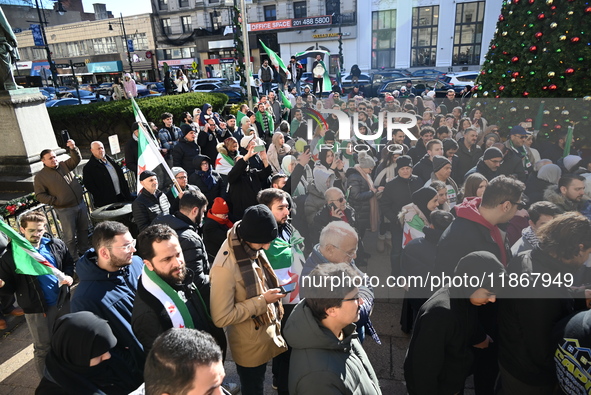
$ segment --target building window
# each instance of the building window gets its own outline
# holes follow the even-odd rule
[[[272,21],[276,20],[276,6],[274,5],[270,6],[265,6],[264,9],[265,21]]]
[[[298,1],[293,3],[294,14],[294,18],[306,18],[307,16],[307,6],[306,1]]]
[[[179,0],[179,8],[188,7],[189,7],[189,0]]]
[[[137,51],[138,50],[148,50],[148,39],[146,33],[138,33],[133,36],[134,49]]]
[[[192,29],[191,16],[182,16],[181,18],[182,32],[185,33],[190,32]]]
[[[325,4],[326,10],[326,15],[339,15],[340,13],[340,0],[326,0],[326,6]]]
[[[485,1],[477,1],[479,2],[462,3],[458,3],[456,7],[456,19],[454,39],[453,65],[476,65],[480,64],[480,58],[483,26]]]
[[[171,23],[169,18],[163,18],[165,19],[161,19],[161,23],[162,29],[164,34],[169,35],[172,33],[171,27]]]
[[[412,39],[411,50],[412,54],[411,63],[411,67],[424,67],[429,66],[431,67],[435,65],[436,58],[438,27],[438,18],[439,6],[429,6],[427,7],[417,7],[413,8],[412,28]]]
[[[172,59],[171,51],[170,49],[166,49],[162,52],[164,52],[164,58],[167,59]]]
[[[158,0],[158,9],[161,10],[168,10],[168,0]]]
[[[93,39],[92,42],[95,54],[103,54],[116,53],[118,52],[116,42],[116,37],[103,37],[105,38]]]
[[[389,10],[385,11],[377,11],[372,13],[372,68],[386,68],[395,67],[396,37],[396,10]]]
[[[67,49],[69,58],[70,57],[75,57],[85,55],[89,54],[88,53],[86,46],[84,41],[78,41],[74,42],[71,42],[67,43]]]

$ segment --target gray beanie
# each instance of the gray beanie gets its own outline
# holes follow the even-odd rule
[[[374,168],[376,164],[374,159],[364,151],[363,151],[358,154],[358,162],[361,168]]]
[[[433,157],[433,173],[435,173],[442,169],[444,166],[451,163],[447,158],[439,155],[437,155]]]

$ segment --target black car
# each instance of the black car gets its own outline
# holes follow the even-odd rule
[[[432,78],[418,78],[414,77],[410,79],[413,85],[412,92],[415,96],[420,95],[424,92],[427,87],[436,92],[436,97],[441,98],[445,97],[448,89],[454,89],[458,95],[463,89],[463,87],[459,87],[448,84],[440,80]],[[380,87],[378,95],[383,97],[386,92],[392,93],[395,90],[400,91],[401,87],[406,86],[406,81],[410,78],[402,78],[386,82]]]
[[[408,78],[407,74],[400,71],[377,71],[372,74],[372,79],[370,95],[373,96],[377,96],[379,92],[380,87],[387,81],[391,81],[397,79]],[[367,86],[366,89],[367,92]]]

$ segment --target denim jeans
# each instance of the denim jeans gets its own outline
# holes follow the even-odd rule
[[[241,395],[264,395],[264,384],[266,368],[266,363],[256,367],[244,367],[236,364],[238,374],[240,379],[241,391]]]

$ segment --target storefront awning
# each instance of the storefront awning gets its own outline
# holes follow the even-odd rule
[[[95,74],[100,73],[104,73],[123,72],[123,66],[121,61],[111,61],[109,62],[104,62],[88,63],[87,68],[89,72]]]

